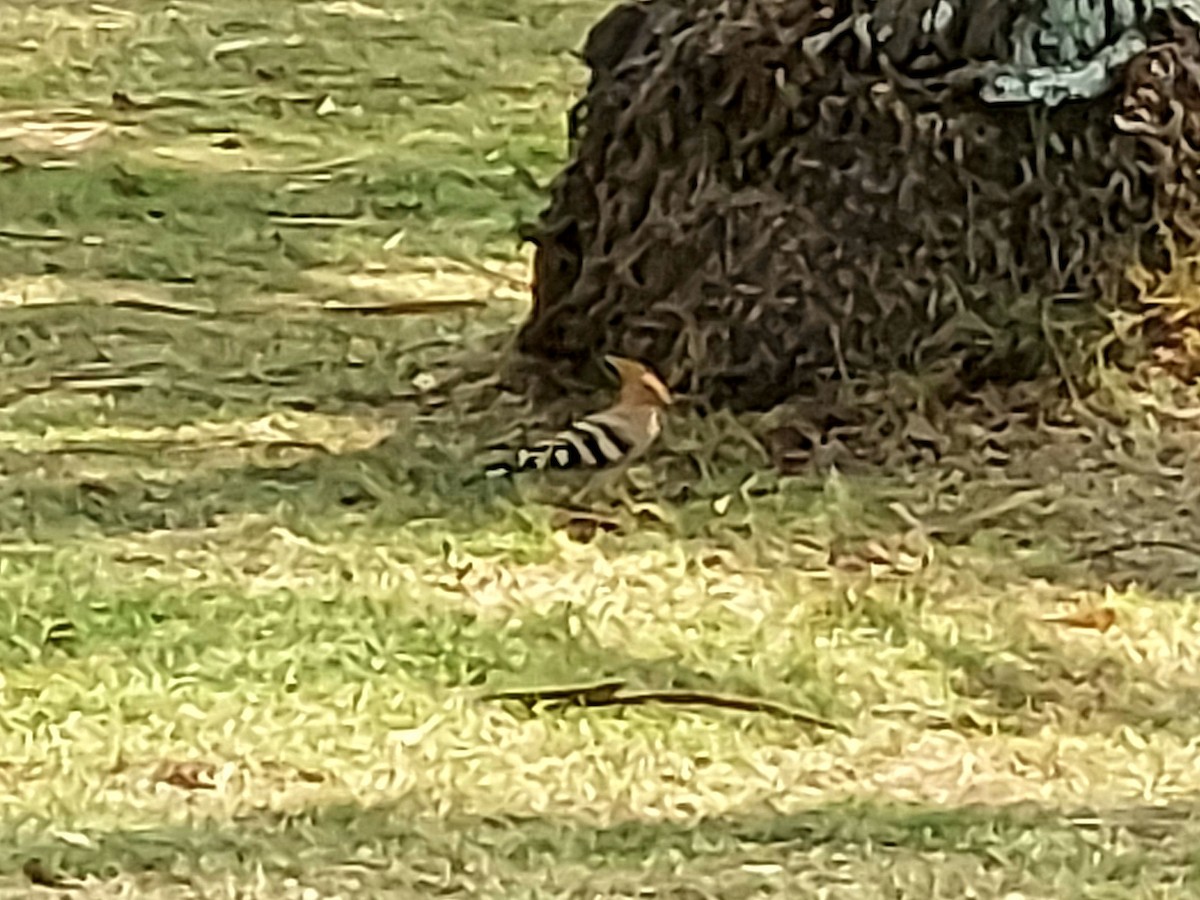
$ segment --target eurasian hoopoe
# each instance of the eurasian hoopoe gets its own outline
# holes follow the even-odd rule
[[[487,467],[487,477],[501,477],[521,471],[541,469],[600,468],[631,463],[655,441],[662,429],[662,410],[673,401],[669,389],[650,368],[639,362],[622,357],[606,356],[605,360],[617,373],[620,379],[620,389],[616,401],[608,408],[582,417],[558,433],[516,453],[515,463],[500,463]]]

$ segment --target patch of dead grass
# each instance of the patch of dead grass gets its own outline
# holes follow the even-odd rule
[[[83,109],[19,109],[0,112],[0,154],[32,154],[69,157],[75,154],[98,150],[110,144],[113,130],[111,123],[91,116],[90,111]]]
[[[289,468],[320,454],[349,454],[376,447],[393,433],[396,424],[377,417],[312,413],[293,411],[272,413],[252,419],[196,422],[181,426],[141,428],[125,425],[82,427],[52,426],[35,435],[22,431],[0,430],[0,448],[24,453],[48,456],[43,468],[47,478],[91,479],[101,482],[126,473],[163,482],[192,477],[199,471],[243,468],[249,466]]]

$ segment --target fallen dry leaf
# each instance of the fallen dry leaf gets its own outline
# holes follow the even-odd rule
[[[216,768],[213,764],[199,761],[165,761],[156,772],[155,777],[156,782],[166,783],[187,790],[212,790],[215,786],[214,779]]]
[[[618,523],[613,519],[592,514],[565,510],[558,510],[551,520],[551,524],[554,529],[564,531],[571,540],[580,543],[589,543],[600,530],[611,532],[619,529]]]
[[[23,863],[22,871],[32,884],[47,888],[64,889],[82,886],[78,882],[71,879],[67,879],[51,871],[40,859],[32,858]]]
[[[1071,627],[1095,630],[1102,633],[1108,630],[1115,624],[1116,616],[1115,611],[1110,607],[1099,607],[1101,608],[1079,610],[1073,613],[1043,617],[1042,621],[1053,624],[1059,624]]]

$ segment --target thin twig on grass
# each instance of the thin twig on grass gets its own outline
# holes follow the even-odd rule
[[[344,313],[354,313],[362,315],[404,315],[425,314],[483,308],[487,306],[486,302],[473,299],[449,299],[440,300],[381,301],[374,303],[351,303],[332,301],[323,304],[322,309],[327,312]]]
[[[506,690],[483,695],[484,700],[516,700],[530,708],[543,702],[549,709],[571,705],[590,707],[645,705],[653,703],[676,705],[701,705],[748,712],[759,712],[845,733],[847,729],[839,724],[767,700],[692,690],[644,690],[618,695],[625,683],[622,679],[612,679],[594,683],[570,686]]]

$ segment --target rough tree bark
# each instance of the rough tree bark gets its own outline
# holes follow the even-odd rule
[[[1195,239],[1200,103],[1196,21],[1178,9],[1154,11],[1152,2],[1099,3],[1109,15],[1054,41],[1029,31],[1030,16],[1050,16],[1062,0],[653,0],[617,6],[591,30],[583,55],[593,74],[589,90],[571,114],[572,159],[553,185],[550,205],[528,237],[537,245],[533,313],[518,337],[521,351],[577,369],[606,351],[650,360],[679,387],[734,406],[761,406],[785,398],[818,377],[899,367],[956,366],[966,380],[1027,377],[1048,361],[1047,323],[1095,319],[1098,309],[1129,299],[1126,264],[1165,265],[1162,221],[1185,240]]]

